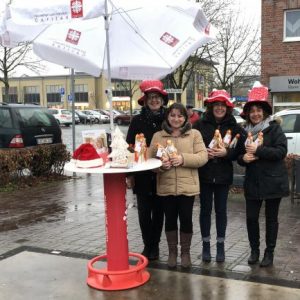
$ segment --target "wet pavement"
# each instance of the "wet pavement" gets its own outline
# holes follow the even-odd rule
[[[191,250],[193,267],[187,272],[178,267],[175,271],[169,271],[166,266],[168,250],[164,233],[160,246],[160,260],[149,264],[150,281],[143,286],[130,291],[116,292],[108,292],[96,291],[86,286],[85,281],[87,274],[86,268],[87,260],[105,252],[105,223],[102,174],[80,175],[74,178],[70,172],[70,179],[55,182],[51,182],[9,193],[0,193],[0,274],[0,299],[43,299],[134,299],[154,299],[158,298],[165,299],[282,299],[282,294],[287,299],[300,299],[300,201],[292,205],[289,198],[283,199],[279,216],[280,227],[273,268],[262,268],[255,266],[248,266],[247,261],[249,251],[245,220],[245,206],[242,194],[230,194],[228,204],[228,225],[226,241],[226,262],[218,265],[214,260],[208,264],[200,260],[201,245],[199,223],[199,199],[195,203],[193,218],[194,226],[194,233]],[[133,195],[128,191],[127,199],[128,209],[127,216],[129,251],[139,253],[144,249],[138,223],[137,209],[134,205]],[[212,255],[215,256],[215,223],[212,217]],[[262,224],[261,233],[261,245],[264,246],[264,229]],[[181,297],[175,295],[176,290]],[[47,281],[52,284],[47,286]]]

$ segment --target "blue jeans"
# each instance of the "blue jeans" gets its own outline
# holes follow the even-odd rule
[[[211,217],[213,201],[215,211],[216,219],[217,241],[220,242],[224,242],[227,223],[227,201],[229,189],[229,185],[216,184],[200,183],[200,202],[201,206],[200,211],[200,217],[199,217],[202,240],[206,242],[210,242]]]

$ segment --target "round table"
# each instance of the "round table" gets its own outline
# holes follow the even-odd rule
[[[150,276],[146,269],[148,262],[147,258],[140,254],[136,253],[132,253],[128,251],[127,229],[126,202],[125,196],[126,194],[126,174],[136,172],[155,169],[161,167],[161,161],[157,159],[148,159],[147,161],[139,164],[134,163],[131,168],[108,168],[104,167],[90,168],[77,168],[73,161],[66,163],[64,169],[67,171],[79,173],[86,173],[103,174],[104,188],[104,196],[106,227],[106,254],[98,256],[89,261],[88,266],[88,273],[87,284],[94,288],[102,290],[122,290],[140,286],[149,280]],[[97,269],[93,266],[97,261],[105,259],[107,263],[107,267],[102,269]],[[129,265],[129,257],[134,257],[138,259],[136,265]]]

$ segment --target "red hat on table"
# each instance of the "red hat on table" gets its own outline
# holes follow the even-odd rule
[[[234,106],[232,102],[230,100],[230,96],[228,92],[224,90],[220,90],[214,89],[208,96],[204,103],[206,105],[210,103],[221,102],[225,103],[226,106],[230,108],[233,108]]]
[[[256,104],[261,105],[266,112],[271,115],[272,113],[272,108],[268,100],[268,87],[262,85],[260,82],[256,81],[253,86],[253,87],[248,93],[248,100],[244,106],[243,109],[244,114],[246,114],[249,112],[251,105]]]
[[[159,80],[144,80],[146,81],[142,81],[140,85],[140,90],[145,94],[140,98],[138,100],[138,104],[142,106],[145,104],[145,100],[147,99],[147,94],[150,93],[157,93],[161,95],[163,99],[164,105],[167,105],[168,101],[168,93],[164,90],[163,83]]]
[[[74,151],[73,156],[74,161],[75,159],[75,166],[79,168],[89,168],[100,167],[104,164],[103,160],[99,155],[94,147],[94,146],[89,143],[84,143],[86,144],[82,144]]]

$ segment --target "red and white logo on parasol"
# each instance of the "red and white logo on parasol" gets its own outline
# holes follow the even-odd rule
[[[70,4],[71,8],[71,17],[74,18],[78,18],[83,17],[83,0],[71,0]]]
[[[177,38],[166,32],[161,36],[160,40],[169,45],[172,47],[176,46],[176,44],[180,41]]]
[[[70,29],[69,28],[68,33],[66,38],[66,42],[67,42],[77,45],[79,41],[81,34],[81,32],[76,30]]]

